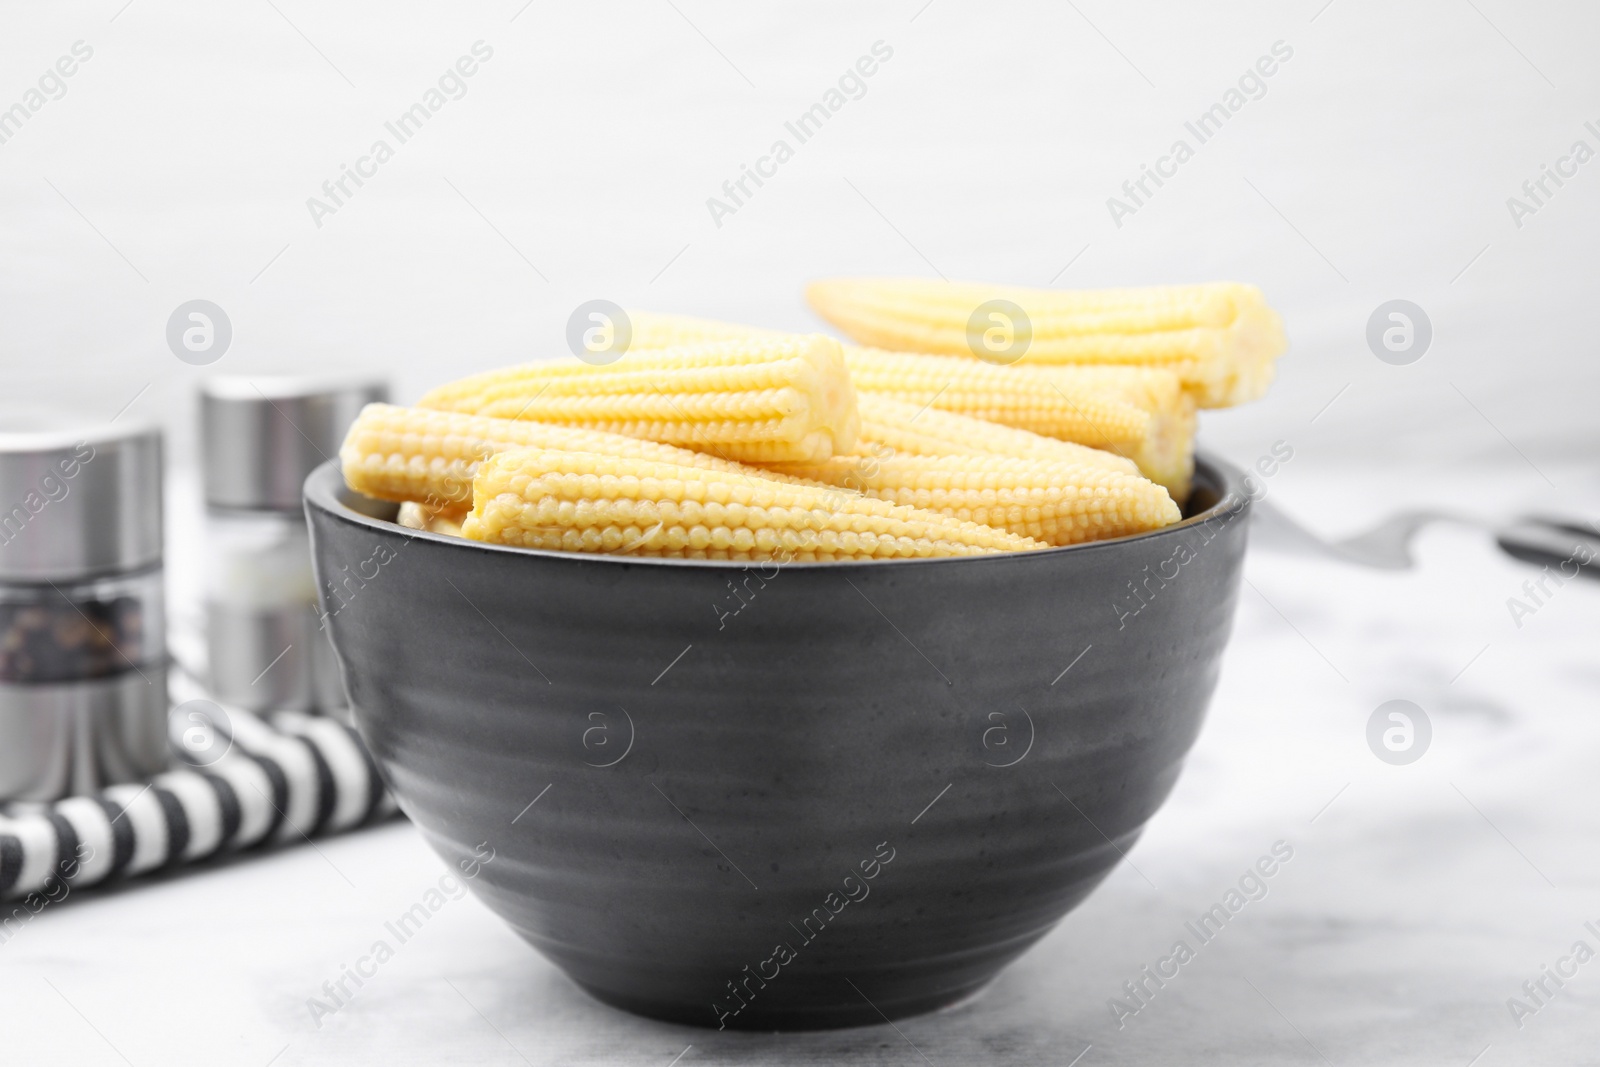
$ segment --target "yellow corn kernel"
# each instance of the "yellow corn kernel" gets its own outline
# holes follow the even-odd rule
[[[779,471],[860,491],[867,496],[1005,530],[1057,546],[1129,535],[1163,527],[1179,520],[1181,513],[1163,488],[1137,474],[1114,470],[1097,463],[1074,463],[990,455],[949,455],[945,456],[839,457],[822,464],[784,464]]]
[[[890,349],[962,356],[975,355],[968,324],[982,304],[1004,299],[1024,310],[1031,339],[1022,358],[1027,365],[1098,363],[1162,367],[1175,371],[1203,408],[1230,406],[1261,397],[1272,377],[1274,360],[1287,348],[1281,321],[1255,286],[1231,283],[1083,291],[1043,290],[923,279],[841,278],[813,282],[806,294],[813,309],[859,343]]]
[[[758,462],[823,459],[853,450],[859,430],[854,391],[837,342],[821,335],[787,335],[768,339],[736,339],[683,345],[664,349],[632,349],[614,364],[596,366],[574,359],[527,364],[473,376],[435,389],[422,399],[420,407],[580,427],[707,451],[731,460]]]
[[[353,490],[378,499],[419,502],[439,511],[466,511],[472,504],[472,483],[479,463],[492,454],[513,447],[550,448],[601,453],[684,464],[724,472],[737,477],[763,477],[765,472],[704,453],[611,433],[540,423],[376,403],[367,405],[348,431],[339,457],[346,482]]]
[[[513,449],[484,460],[475,478],[473,508],[462,529],[473,540],[551,550],[715,559],[801,561],[940,557],[1038,549],[1045,546],[1027,537],[830,488],[756,478],[739,480],[717,471],[625,457],[541,449]]]

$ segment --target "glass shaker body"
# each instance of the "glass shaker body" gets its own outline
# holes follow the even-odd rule
[[[10,743],[0,744],[0,796],[21,800],[50,800],[157,773],[167,765],[165,627],[162,570],[158,567],[137,574],[50,584],[0,583],[0,732]]]
[[[160,431],[150,426],[88,426],[10,415],[0,420],[0,510],[0,543],[0,800],[47,801],[147,778],[169,766],[167,739],[167,662],[162,557],[162,455]]]
[[[210,688],[216,699],[251,710],[337,711],[345,706],[345,700],[332,649],[320,619],[307,527],[302,512],[220,508],[212,506],[206,513],[205,601]]]

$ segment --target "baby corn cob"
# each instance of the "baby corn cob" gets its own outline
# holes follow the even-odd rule
[[[970,361],[961,379],[976,382],[975,388],[1003,389],[1010,411],[974,402],[971,396],[933,399],[931,403],[980,425],[1017,426],[1034,438],[1051,435],[1131,458],[1147,477],[1168,489],[1174,501],[1187,500],[1194,463],[1195,401],[1176,373],[1159,367],[1084,364],[978,368]],[[1023,439],[1015,438],[993,448],[974,445],[981,433],[975,425],[952,426],[949,433],[932,433],[924,413],[917,433],[909,434],[881,409],[874,425],[866,409],[869,391],[927,408],[939,388],[903,388],[900,383],[918,372],[923,383],[958,369],[948,359],[916,364],[898,354],[846,345],[843,350],[857,387],[865,440],[889,445],[903,452],[922,454],[959,453],[1038,454],[1037,446],[1023,453]],[[1088,417],[1088,406],[1074,407],[1074,400],[1087,392],[1146,411],[1151,420],[1135,440],[1119,440],[1112,431],[1090,431],[1079,417],[1072,428],[1017,414],[1024,396],[1044,399],[1049,407]],[[712,338],[782,336],[772,331],[712,320],[647,312],[630,312],[636,343],[661,344]],[[938,437],[940,443],[916,442],[918,437]],[[1010,380],[999,377],[1002,372],[1015,375]]]
[[[784,472],[854,489],[874,498],[943,514],[954,519],[979,523],[1059,546],[1128,535],[1166,526],[1180,519],[1179,511],[1164,489],[1139,475],[1113,470],[1094,463],[1070,463],[989,455],[948,455],[944,456],[896,456],[883,459],[839,458],[820,464],[786,464],[778,468]]]
[[[1232,283],[1089,291],[1043,290],[914,279],[839,278],[815,282],[807,290],[808,301],[818,313],[860,343],[896,350],[970,356],[969,321],[982,304],[994,300],[1009,301],[1024,310],[1032,336],[1022,360],[1031,365],[1098,363],[1164,367],[1177,372],[1202,407],[1226,407],[1260,397],[1272,378],[1273,362],[1287,348],[1281,321],[1255,286]]]
[[[695,451],[611,433],[522,421],[376,403],[367,405],[347,433],[339,457],[346,482],[353,490],[378,499],[418,502],[440,512],[465,512],[472,505],[474,476],[480,463],[492,454],[509,448],[531,447],[600,453],[683,464],[726,473],[731,477],[775,477],[753,468]]]
[[[416,502],[406,501],[401,504],[396,520],[397,524],[403,527],[452,536],[461,536],[461,525],[465,518],[465,511],[435,509]]]
[[[1149,434],[1132,449],[1118,451],[1134,460],[1147,477],[1166,488],[1179,504],[1187,500],[1194,467],[1194,446],[1197,417],[1195,399],[1173,372],[1160,368],[1105,365],[1037,366],[1017,369],[1041,374],[1065,388],[1084,390],[1134,406],[1148,413],[1152,420]]]
[[[1137,368],[1001,367],[970,359],[888,352],[846,345],[846,360],[861,393],[882,393],[904,402],[922,404],[1132,458],[1146,476],[1168,488],[1175,499],[1186,499],[1193,466],[1194,408],[1169,372]]]
[[[529,364],[481,374],[434,389],[421,400],[421,407],[579,427],[710,451],[732,461],[820,460],[853,450],[859,427],[854,391],[837,342],[820,335],[786,335],[699,343],[657,350],[633,350],[615,365],[594,366],[575,359]]]
[[[617,456],[537,449],[502,451],[482,463],[474,481],[474,506],[463,527],[465,537],[481,541],[542,549],[715,559],[803,561],[957,556],[1043,548],[1039,542],[1007,532],[833,489],[761,479],[737,480],[723,472]]]
[[[932,407],[1097,448],[1117,450],[1137,447],[1151,433],[1151,418],[1146,411],[1031,370],[994,366],[970,359],[888,352],[878,349],[850,347],[844,355],[857,390],[885,394],[906,403]]]
[[[683,315],[630,310],[627,314],[631,325],[631,346],[636,349],[645,348],[662,348],[699,342],[748,338],[769,338],[783,336],[782,332],[773,330]]]
[[[856,451],[862,456],[882,456],[886,447],[892,455],[991,455],[1041,459],[1065,463],[1086,463],[1129,474],[1139,474],[1139,468],[1129,459],[1113,453],[958,414],[912,405],[884,393],[858,393],[858,405],[862,419],[862,442]]]

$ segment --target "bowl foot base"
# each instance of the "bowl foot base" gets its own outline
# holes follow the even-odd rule
[[[870,1003],[852,991],[842,977],[838,984],[855,999],[853,1004],[849,1000],[761,1004],[757,1000],[720,1020],[711,1005],[647,999],[579,982],[578,986],[601,1002],[637,1015],[667,1022],[713,1029],[777,1032],[837,1029],[876,1025],[957,1005],[974,997],[991,979],[991,975],[978,982],[889,1000],[877,997]]]

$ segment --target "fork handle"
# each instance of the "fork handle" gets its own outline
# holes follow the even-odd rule
[[[1553,568],[1564,578],[1583,576],[1600,581],[1600,534],[1575,521],[1539,519],[1526,519],[1496,531],[1495,538],[1500,548],[1512,557],[1531,564]]]

